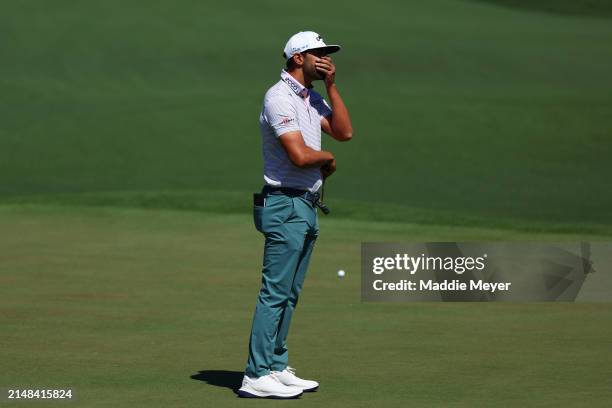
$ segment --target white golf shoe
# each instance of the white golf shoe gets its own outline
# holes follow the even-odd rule
[[[298,387],[305,392],[312,392],[317,390],[319,386],[319,383],[315,381],[302,379],[295,375],[295,369],[291,367],[287,366],[283,371],[272,371],[271,374],[277,378],[279,382],[287,386],[291,386]]]
[[[242,386],[238,391],[238,396],[245,398],[259,398],[286,399],[297,398],[303,394],[302,387],[283,385],[272,373],[255,379],[252,379],[245,375],[243,379]]]

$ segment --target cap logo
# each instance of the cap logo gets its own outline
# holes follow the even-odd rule
[[[292,53],[296,53],[300,52],[307,47],[307,45],[303,45],[298,47],[293,47],[291,50]]]

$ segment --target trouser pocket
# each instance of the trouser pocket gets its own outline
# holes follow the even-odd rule
[[[263,208],[265,207],[259,206],[254,206],[253,211],[253,216],[255,228],[260,232],[264,232],[262,230],[262,218]]]
[[[253,212],[253,218],[256,229],[264,234],[272,229],[285,223],[291,216],[293,209],[293,200],[291,197],[283,195],[274,195],[272,194],[265,197],[264,205],[254,205]]]

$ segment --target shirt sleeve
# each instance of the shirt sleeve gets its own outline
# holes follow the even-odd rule
[[[292,100],[290,98],[276,97],[268,98],[264,105],[264,115],[267,121],[273,130],[277,138],[288,132],[300,130],[297,116],[297,112]]]
[[[315,92],[312,92],[311,97],[311,104],[318,112],[321,116],[325,117],[329,117],[332,113],[332,109],[324,98],[319,94]]]

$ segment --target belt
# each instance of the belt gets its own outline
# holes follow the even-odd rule
[[[298,189],[289,187],[278,187],[267,185],[265,185],[262,190],[262,194],[283,194],[292,197],[302,197],[310,201],[313,207],[319,207],[326,215],[330,212],[329,208],[324,204],[320,201],[321,195],[317,192],[313,193],[307,190]]]

